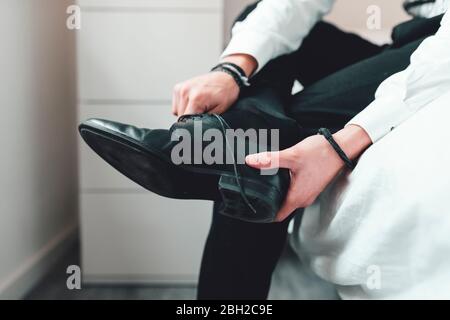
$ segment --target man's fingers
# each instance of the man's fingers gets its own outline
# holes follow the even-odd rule
[[[202,110],[200,110],[200,107],[197,102],[190,100],[189,101],[185,109],[184,110],[183,114],[186,115],[190,115],[195,114],[202,113]]]
[[[198,91],[191,90],[189,93],[188,97],[188,101],[183,113],[184,114],[186,115],[193,114],[203,113],[205,108],[203,105],[203,101],[205,100],[203,94],[198,92]]]
[[[289,152],[286,150],[282,151],[276,152],[264,152],[247,156],[246,159],[246,164],[252,167],[259,169],[267,169],[286,168],[290,169],[292,162],[289,156]]]

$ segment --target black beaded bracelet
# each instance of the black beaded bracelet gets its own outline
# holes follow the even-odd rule
[[[352,170],[356,167],[356,164],[351,160],[349,158],[346,154],[334,139],[331,132],[327,129],[325,128],[321,128],[318,130],[318,134],[323,135],[333,148],[349,169]]]

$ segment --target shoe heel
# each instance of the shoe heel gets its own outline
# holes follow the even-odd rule
[[[241,179],[240,182],[247,198],[256,211],[254,213],[242,197],[240,189],[235,177],[233,176],[221,175],[218,186],[223,200],[223,204],[219,211],[223,214],[230,217],[250,222],[261,223],[269,223],[274,222],[277,213],[282,201],[281,196],[277,190],[264,184],[247,179]]]

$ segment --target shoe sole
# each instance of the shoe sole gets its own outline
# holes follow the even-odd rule
[[[273,221],[282,201],[281,195],[277,188],[255,180],[243,178],[239,180],[247,198],[257,212],[255,214],[243,200],[238,183],[233,175],[223,171],[181,166],[174,165],[167,157],[157,151],[145,147],[124,135],[105,128],[97,128],[91,125],[80,125],[80,133],[85,142],[103,159],[121,173],[139,185],[148,190],[165,197],[176,199],[184,199],[219,200],[218,195],[219,193],[223,201],[220,210],[222,214],[245,221],[261,223],[269,223]],[[191,181],[204,186],[203,188],[192,188]],[[204,175],[203,180],[199,178],[199,174]]]

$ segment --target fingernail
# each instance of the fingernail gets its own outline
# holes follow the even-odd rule
[[[263,165],[266,166],[271,164],[271,158],[268,153],[262,153],[264,154],[260,154],[259,158],[259,162]]]
[[[258,163],[258,159],[257,155],[249,155],[247,156],[246,157],[246,162],[249,163]]]

